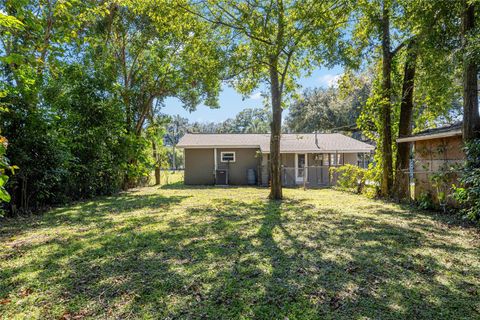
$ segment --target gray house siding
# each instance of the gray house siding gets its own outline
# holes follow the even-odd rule
[[[218,169],[228,169],[228,183],[232,185],[244,185],[248,184],[247,175],[247,169],[254,169],[258,180],[258,171],[261,159],[260,157],[257,157],[257,151],[259,151],[259,148],[217,148],[217,165]],[[226,163],[221,161],[221,152],[235,152],[235,162]]]
[[[210,185],[214,184],[214,149],[184,149],[185,163],[185,173],[184,180],[185,184],[190,185]]]
[[[257,157],[258,148],[217,148],[217,169],[228,169],[228,183],[232,185],[244,185],[248,184],[247,175],[247,169],[254,169],[258,178],[258,171],[261,158]],[[215,154],[214,148],[209,148],[189,149],[184,149],[185,163],[185,175],[184,180],[186,185],[211,185],[215,183],[215,178],[214,174],[215,170],[214,154]],[[235,162],[226,163],[221,161],[221,152],[235,152]]]

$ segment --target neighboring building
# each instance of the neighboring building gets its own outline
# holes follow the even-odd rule
[[[410,189],[412,198],[418,200],[427,197],[431,198],[435,203],[453,201],[449,196],[451,192],[451,188],[453,184],[458,185],[457,171],[456,166],[465,160],[465,155],[463,150],[462,131],[462,122],[447,126],[423,131],[411,136],[403,137],[397,139],[397,143],[409,143],[413,149],[413,161],[410,170],[403,172],[409,175],[409,179],[404,179],[405,182],[409,181]]]
[[[185,169],[185,184],[191,185],[226,184],[239,185],[254,184],[269,185],[269,170],[270,134],[185,134],[176,147],[184,149]],[[315,186],[330,185],[329,167],[342,165],[347,163],[366,167],[370,161],[373,146],[338,133],[331,134],[282,134],[281,143],[282,182],[284,186],[304,185]]]

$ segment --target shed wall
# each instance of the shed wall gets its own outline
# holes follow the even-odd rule
[[[437,201],[437,187],[432,183],[431,178],[432,174],[440,172],[446,167],[452,167],[452,165],[460,163],[465,160],[465,155],[463,151],[463,143],[461,135],[452,137],[415,141],[414,145],[414,197],[416,200],[425,195],[430,195],[434,201]],[[458,185],[458,176],[454,173],[450,173],[448,177],[449,182],[442,184],[449,190],[440,190],[448,193],[451,192],[450,188],[452,184]]]

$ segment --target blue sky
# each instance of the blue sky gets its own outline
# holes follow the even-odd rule
[[[220,122],[233,117],[242,110],[246,108],[262,107],[263,100],[260,94],[260,90],[254,92],[248,99],[242,100],[242,96],[233,89],[224,84],[219,98],[220,108],[216,109],[212,109],[203,105],[198,106],[196,111],[190,113],[182,108],[182,104],[176,99],[170,98],[165,101],[165,106],[160,112],[170,115],[179,115],[187,118],[192,122],[196,121],[201,122]],[[321,68],[316,70],[308,77],[300,79],[299,83],[304,88],[323,87],[327,87],[332,84],[335,80],[344,70],[340,67],[335,67],[331,69]]]

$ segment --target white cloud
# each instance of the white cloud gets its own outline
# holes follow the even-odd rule
[[[257,100],[262,99],[262,93],[260,92],[256,92],[254,93],[248,97],[250,98],[248,99]]]
[[[338,86],[338,82],[342,75],[343,74],[326,74],[319,77],[318,80],[321,85],[327,87],[336,87]]]

